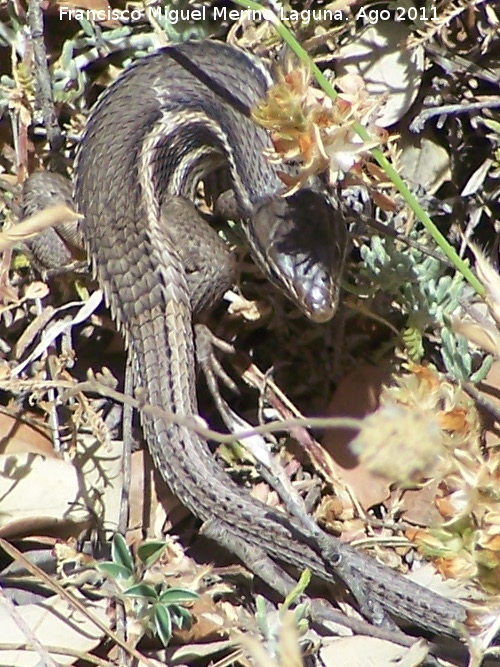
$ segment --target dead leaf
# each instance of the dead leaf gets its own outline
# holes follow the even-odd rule
[[[432,133],[426,129],[428,136],[422,135],[417,136],[407,131],[403,131],[399,144],[402,150],[399,171],[401,176],[412,189],[421,188],[430,194],[435,193],[450,177],[450,156],[447,150],[434,139]]]
[[[468,320],[460,320],[456,317],[452,323],[453,331],[463,336],[468,340],[478,346],[483,350],[497,358],[500,357],[500,333],[496,327],[490,326],[488,322],[483,326]]]
[[[326,667],[386,667],[390,665],[401,667],[418,667],[429,652],[424,641],[417,641],[409,648],[405,648],[385,640],[360,635],[352,637],[334,638],[325,639],[324,644],[319,653],[321,659]]]
[[[194,620],[193,624],[190,629],[174,630],[173,635],[174,639],[179,643],[184,645],[188,643],[205,643],[211,641],[217,641],[226,638],[231,626],[226,616],[209,594],[205,594],[191,604],[189,608]]]
[[[350,449],[350,443],[357,434],[352,430],[334,429],[328,431],[323,438],[323,446],[333,458],[338,476],[348,485],[363,508],[367,509],[372,506],[383,502],[389,496],[389,488],[387,482],[367,470],[365,466],[361,465],[356,457]],[[370,366],[361,366],[343,379],[339,385],[325,414],[330,417],[339,417],[343,416],[361,418],[377,408],[381,386],[391,377],[389,369]]]
[[[482,395],[500,412],[500,359],[493,362],[486,378],[481,384],[479,388]],[[498,447],[500,435],[500,423],[493,418],[490,412],[483,410],[478,405],[478,408],[482,414],[482,418],[485,424],[485,428],[484,432],[485,442],[487,447]]]
[[[0,496],[2,500],[2,510],[0,514],[0,536],[8,538],[30,535],[78,535],[81,531],[92,519],[92,515],[82,504],[80,483],[77,471],[71,463],[57,458],[50,458],[30,453],[22,453],[14,455],[0,455]]]
[[[148,451],[141,450],[133,453],[131,463],[131,478],[129,498],[129,506],[130,510],[129,526],[143,534],[147,534],[151,537],[162,538],[167,530],[171,529],[187,516],[187,512],[176,497],[170,491],[156,471]]]
[[[356,38],[340,48],[338,56],[337,76],[348,74],[358,74],[363,80],[367,90],[371,95],[386,98],[381,107],[376,118],[376,124],[381,127],[388,127],[400,119],[408,110],[415,99],[420,87],[424,63],[424,51],[420,45],[411,50],[405,47],[405,41],[411,33],[405,24],[386,21],[380,21],[365,30]]]
[[[34,423],[39,422],[39,417],[26,413],[22,413],[22,419],[15,415],[9,415],[0,411],[0,433],[2,433],[2,438],[0,446],[0,455],[9,455],[29,452],[36,454],[42,454],[49,457],[56,456],[53,449],[53,444],[48,434],[48,429],[43,425],[35,427],[26,422],[32,417]]]
[[[97,646],[101,641],[103,633],[96,625],[58,596],[54,596],[42,604],[34,605],[30,604],[17,607],[24,622],[43,646],[59,649],[57,653],[52,654],[57,664],[66,665],[74,664],[79,658],[65,653],[63,649],[68,648],[72,654],[76,651],[84,654]],[[40,664],[40,656],[34,651],[27,648],[28,640],[4,606],[0,604],[0,665],[12,667],[33,667]],[[95,616],[105,623],[109,622],[106,611],[109,602],[104,599],[97,602],[84,601],[86,608]]]
[[[2,252],[20,242],[31,238],[46,228],[69,222],[77,221],[81,216],[66,206],[62,205],[54,205],[46,208],[33,215],[7,230],[0,233],[0,251]]]
[[[421,526],[439,525],[443,523],[443,518],[436,507],[435,502],[439,481],[434,481],[433,483],[424,485],[423,487],[418,489],[405,491],[402,498],[398,503],[398,507],[402,512],[403,519]]]

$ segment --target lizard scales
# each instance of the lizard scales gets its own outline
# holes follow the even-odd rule
[[[148,402],[175,414],[188,417],[197,414],[192,300],[182,247],[183,239],[175,229],[176,220],[187,216],[180,197],[193,198],[197,181],[211,164],[224,163],[229,169],[238,206],[255,259],[263,270],[315,318],[327,319],[337,296],[337,279],[332,277],[344,257],[340,231],[334,231],[333,213],[319,185],[304,196],[306,204],[311,199],[312,218],[332,219],[319,245],[331,248],[330,255],[303,259],[301,253],[290,264],[287,247],[272,228],[274,207],[281,211],[294,203],[279,197],[284,188],[275,169],[263,158],[263,149],[271,145],[266,132],[254,125],[246,111],[264,96],[272,80],[262,63],[239,50],[213,41],[168,47],[143,58],[127,70],[105,91],[89,118],[77,158],[74,198],[83,216],[82,231],[93,267],[113,314],[122,330],[137,370],[136,384],[144,388]],[[159,472],[183,504],[204,523],[204,532],[234,553],[269,584],[286,593],[267,566],[270,560],[291,564],[300,570],[307,568],[325,581],[335,581],[336,563],[328,562],[315,542],[304,540],[300,524],[254,499],[236,485],[216,463],[206,443],[190,429],[144,413],[141,417],[147,442]],[[457,635],[451,624],[465,622],[465,608],[410,582],[332,537],[328,537],[335,553],[355,579],[361,579],[377,602],[391,613],[440,633]],[[296,283],[307,284],[308,293],[301,292]],[[279,260],[268,261],[274,250]],[[292,216],[286,209],[283,220]]]

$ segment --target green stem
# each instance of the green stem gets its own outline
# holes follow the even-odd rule
[[[443,252],[480,296],[484,296],[485,288],[452,246],[437,228],[427,213],[420,205],[394,168],[379,148],[372,148],[371,154],[388,176],[405,200],[410,208],[425,227]],[[248,9],[264,12],[277,32],[302,62],[310,68],[322,89],[334,100],[338,96],[331,84],[310,57],[306,50],[300,45],[288,29],[271,10],[252,0],[233,0],[234,3]],[[370,141],[371,137],[365,128],[357,122],[353,128],[364,141]]]

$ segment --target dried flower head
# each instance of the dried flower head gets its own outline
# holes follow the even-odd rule
[[[281,172],[281,178],[289,188],[288,195],[307,184],[309,177],[328,171],[329,182],[333,183],[361,162],[364,155],[372,148],[379,145],[385,138],[384,131],[369,125],[377,104],[370,100],[361,78],[354,75],[347,75],[337,82],[343,92],[334,100],[321,91],[310,86],[310,72],[306,69],[297,69],[286,74],[281,73],[279,82],[269,90],[266,98],[251,112],[255,122],[270,130],[275,152],[269,157],[274,163],[285,164],[292,160],[300,165],[295,176]],[[367,142],[362,140],[354,129],[355,122],[363,122],[374,139]]]
[[[383,390],[380,411],[389,409],[394,413],[396,407],[416,413],[414,430],[418,435],[407,433],[407,440],[419,451],[411,453],[416,473],[419,463],[423,474],[437,489],[435,504],[443,519],[443,523],[427,529],[410,529],[407,534],[427,556],[433,559],[437,568],[444,576],[467,580],[475,579],[484,589],[499,594],[500,587],[500,446],[485,450],[481,445],[481,424],[473,402],[459,387],[428,367],[414,366],[412,372],[396,379],[396,385]],[[432,442],[436,457],[432,466],[429,443],[418,442],[423,431],[417,421],[424,418],[437,424],[440,439]],[[412,429],[412,421],[405,417],[398,428],[400,432],[405,425]],[[431,464],[425,467],[425,460]]]
[[[359,454],[360,459],[369,470],[390,480],[402,484],[417,481],[432,474],[440,459],[446,457],[446,451],[443,446],[442,433],[436,416],[429,412],[409,408],[394,402],[387,402],[374,413],[363,420],[362,428],[351,445],[353,451]]]

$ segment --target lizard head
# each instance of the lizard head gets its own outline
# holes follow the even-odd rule
[[[335,210],[329,197],[310,189],[304,189],[288,197],[273,197],[260,202],[250,219],[246,223],[249,241],[253,257],[266,276],[312,320],[318,322],[325,322],[332,318],[338,306],[341,279],[347,242],[346,224],[340,212]]]

